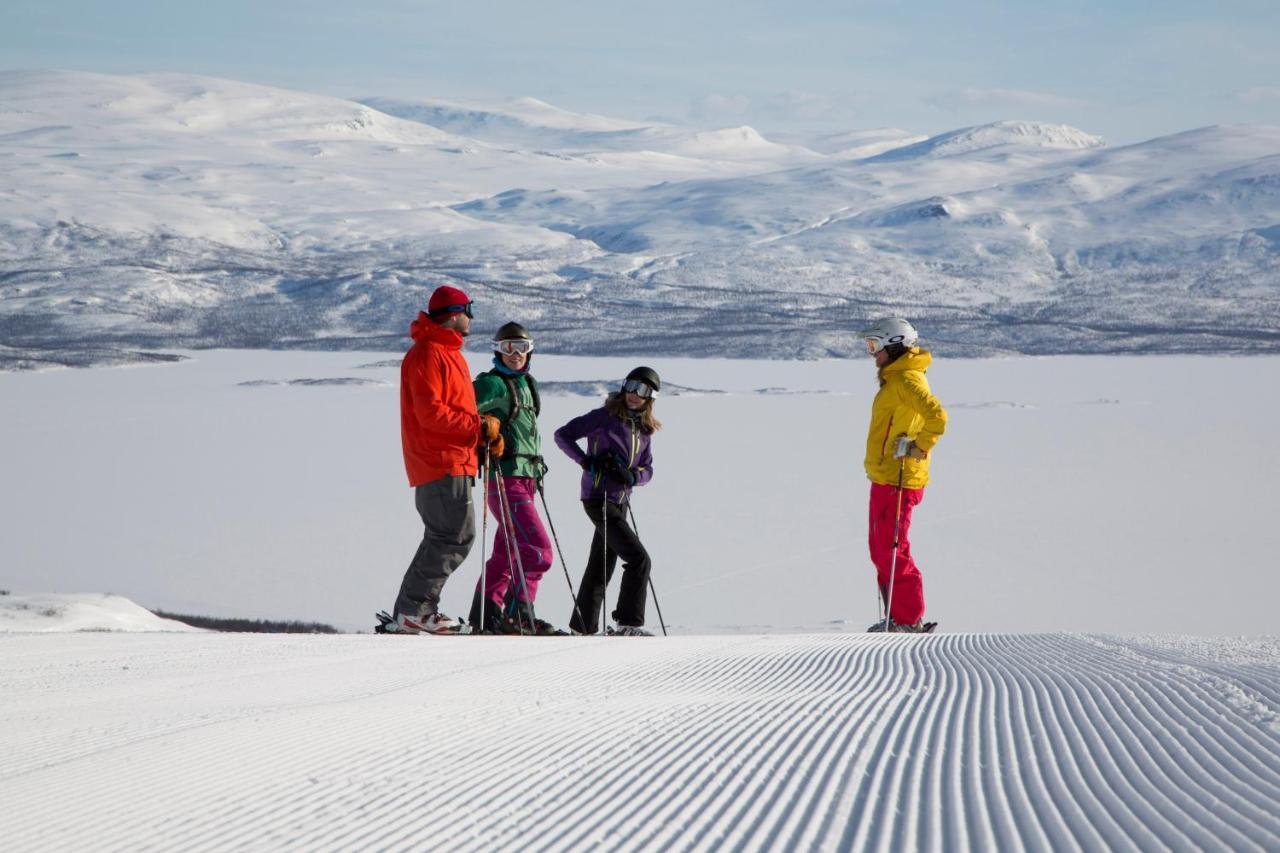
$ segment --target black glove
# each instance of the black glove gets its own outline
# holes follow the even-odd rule
[[[634,486],[637,479],[635,473],[627,464],[625,459],[615,451],[608,453],[605,470],[606,475],[619,484],[629,487]]]
[[[609,454],[604,452],[591,455],[586,455],[581,463],[581,467],[585,470],[593,474],[599,473],[606,470]]]

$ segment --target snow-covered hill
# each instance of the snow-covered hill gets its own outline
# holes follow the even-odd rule
[[[1275,639],[1124,638],[1080,635],[756,636],[635,639],[299,637],[248,635],[82,635],[0,635],[0,833],[6,850],[90,849],[809,850],[1273,850],[1280,846],[1280,650]]]
[[[103,594],[52,594],[14,595],[7,592],[0,595],[0,632],[151,632],[155,631],[196,632],[202,630],[177,621],[160,617],[122,596]]]
[[[4,72],[0,85],[0,367],[119,360],[169,346],[400,347],[407,322],[441,281],[460,283],[476,297],[481,333],[515,316],[548,330],[545,342],[561,351],[789,356],[853,353],[851,330],[872,315],[900,312],[918,319],[947,353],[1102,351],[1275,351],[1280,339],[1280,127],[1210,127],[1111,150],[1085,131],[1045,122],[1000,122],[925,138],[889,129],[771,140],[750,127],[699,129],[575,114],[527,98],[480,104],[367,98],[359,102],[188,75],[107,76],[80,73]]]

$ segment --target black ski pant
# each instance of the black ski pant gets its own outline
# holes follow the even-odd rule
[[[424,536],[404,577],[395,606],[395,613],[423,619],[437,611],[442,590],[447,579],[469,554],[475,537],[475,526],[471,492],[475,478],[468,476],[450,476],[417,486],[415,490],[415,505],[424,525]]]
[[[570,628],[581,633],[599,632],[599,615],[603,605],[608,581],[612,576],[619,556],[623,561],[623,574],[617,606],[611,615],[619,625],[642,626],[644,622],[648,580],[651,568],[651,561],[648,553],[627,520],[627,505],[596,499],[583,501],[584,510],[596,528],[586,568],[578,588],[576,612],[570,618]],[[603,531],[607,524],[608,554],[605,558]]]

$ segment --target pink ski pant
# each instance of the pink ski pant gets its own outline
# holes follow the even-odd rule
[[[908,536],[913,508],[923,500],[924,489],[903,489],[898,532],[897,564],[893,563],[895,515],[898,511],[898,489],[896,485],[872,483],[870,488],[868,541],[871,560],[876,567],[882,599],[888,599],[891,565],[895,574],[890,605],[890,618],[897,624],[913,624],[923,618],[925,610],[921,572],[911,554]]]
[[[509,590],[514,588],[520,601],[534,602],[539,582],[551,565],[553,557],[552,546],[536,509],[536,482],[535,478],[510,476],[502,479],[506,489],[506,499],[511,515],[509,523],[500,505],[499,485],[490,478],[487,485],[488,506],[491,514],[490,523],[496,524],[497,530],[492,555],[485,565],[484,580],[485,591],[490,601],[502,604]],[[508,526],[513,527],[514,541],[518,547],[526,588],[521,591],[519,575],[509,556],[508,544],[512,540],[508,533]]]

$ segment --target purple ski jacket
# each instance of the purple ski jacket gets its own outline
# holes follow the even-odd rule
[[[602,407],[571,420],[554,433],[556,445],[580,466],[590,456],[611,450],[617,450],[635,473],[637,486],[646,484],[653,476],[651,436],[644,432],[637,421],[611,415]],[[622,504],[627,502],[631,488],[614,481],[603,474],[584,470],[581,481],[581,500],[599,500],[607,494],[611,503]],[[583,451],[577,441],[587,438],[587,451]]]

